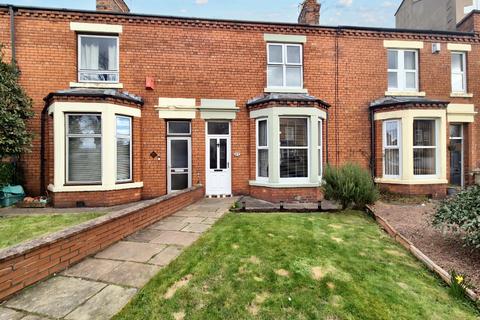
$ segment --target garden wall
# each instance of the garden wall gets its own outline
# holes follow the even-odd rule
[[[204,195],[204,186],[199,186],[174,194],[163,196],[155,199],[143,201],[130,207],[44,237],[0,251],[0,302],[8,297],[24,288],[63,270],[85,258],[96,253],[118,241],[201,199]]]

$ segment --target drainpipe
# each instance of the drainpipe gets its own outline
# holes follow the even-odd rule
[[[370,115],[371,135],[371,156],[370,160],[371,174],[374,179],[375,177],[376,165],[375,161],[376,143],[376,131],[374,117],[374,109],[370,110]]]
[[[15,34],[15,11],[14,6],[10,5],[9,7],[10,19],[10,26],[11,46],[11,54],[12,64],[15,65],[16,63],[16,53]]]

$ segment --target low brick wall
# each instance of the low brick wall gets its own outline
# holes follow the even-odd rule
[[[77,202],[80,201],[84,203],[86,207],[109,207],[133,202],[141,200],[142,194],[142,188],[136,188],[134,189],[117,190],[107,191],[79,192],[67,192],[51,193],[52,203],[55,208],[72,208],[76,207]]]
[[[307,203],[315,203],[324,199],[323,194],[321,188],[317,187],[309,188],[274,188],[251,186],[250,189],[250,195],[255,198],[263,200],[274,203],[278,203],[282,201],[286,203],[296,202]]]
[[[390,184],[379,184],[379,187],[387,190],[392,193],[410,196],[427,196],[431,197],[435,199],[444,199],[447,195],[447,184],[422,185],[412,185]]]
[[[205,195],[203,186],[198,186],[172,195],[163,196],[155,199],[143,201],[130,207],[61,231],[41,238],[0,251],[0,301],[1,301],[24,288],[61,271],[87,257],[94,254],[137,231],[150,225],[201,199]]]

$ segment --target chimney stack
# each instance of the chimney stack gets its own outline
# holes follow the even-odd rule
[[[96,0],[96,10],[99,11],[114,12],[125,13],[129,13],[130,11],[129,7],[127,5],[124,0]]]
[[[318,3],[317,0],[304,0],[302,4],[301,5],[301,10],[300,14],[298,18],[298,24],[319,25],[320,23],[320,12],[321,4]]]

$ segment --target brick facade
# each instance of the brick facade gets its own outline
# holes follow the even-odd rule
[[[477,104],[480,94],[480,83],[475,75],[480,73],[480,64],[475,63],[480,57],[479,35],[469,33],[448,33],[402,32],[391,29],[343,28],[282,24],[177,18],[156,16],[15,8],[16,56],[21,73],[21,84],[33,99],[36,115],[29,127],[36,135],[31,152],[22,157],[22,167],[26,177],[25,186],[28,194],[39,195],[46,186],[41,186],[40,131],[40,114],[45,105],[43,98],[49,93],[68,88],[70,83],[77,81],[77,34],[70,29],[70,21],[122,25],[124,31],[119,35],[120,51],[120,81],[125,87],[121,90],[133,93],[143,98],[142,117],[133,126],[140,138],[134,138],[135,179],[143,182],[143,188],[132,191],[133,199],[153,198],[167,193],[167,168],[166,119],[160,119],[156,107],[159,97],[195,98],[198,106],[200,99],[234,99],[240,109],[232,123],[232,153],[239,156],[232,156],[232,190],[234,194],[266,194],[248,183],[255,178],[255,135],[247,106],[249,100],[262,94],[266,85],[266,45],[263,34],[305,35],[307,39],[303,46],[304,87],[312,95],[331,105],[324,129],[324,164],[336,165],[354,161],[369,169],[371,161],[370,103],[386,94],[387,86],[387,53],[383,40],[423,41],[425,47],[419,50],[419,88],[427,94],[427,98],[459,103]],[[468,53],[468,91],[474,94],[473,98],[451,97],[450,53],[447,49],[447,43],[471,44],[473,50]],[[205,122],[197,111],[197,118],[192,121],[192,183],[205,183]],[[477,120],[468,125],[466,172],[480,166],[480,127]],[[0,43],[4,44],[6,59],[11,59],[10,18],[7,6],[0,6]],[[48,120],[46,172],[46,184],[51,183],[53,172],[51,124]],[[53,196],[58,205],[71,205],[76,194]],[[105,204],[123,203],[128,192],[121,191]],[[285,195],[291,198],[292,190],[269,192],[276,202]],[[103,204],[96,200],[97,195],[82,193],[90,204]],[[145,88],[145,77],[153,77],[155,82],[154,90]],[[317,191],[298,189],[297,193],[307,192],[302,198],[313,198]],[[432,54],[431,43],[441,43],[441,53]],[[150,156],[152,152],[158,153],[157,159]],[[470,16],[477,19],[477,13]]]

